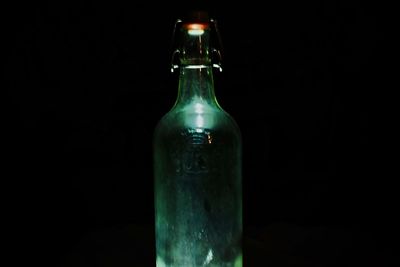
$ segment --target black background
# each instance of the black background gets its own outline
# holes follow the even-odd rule
[[[88,233],[129,225],[149,230],[153,228],[152,135],[156,123],[173,105],[177,90],[177,76],[169,72],[171,35],[175,20],[191,9],[200,7],[209,10],[218,21],[224,48],[224,71],[216,76],[216,94],[221,106],[234,117],[241,128],[243,139],[244,222],[246,236],[259,240],[261,233],[316,232],[314,241],[300,239],[319,255],[318,244],[329,244],[327,249],[335,251],[326,262],[341,264],[345,262],[361,262],[381,265],[391,262],[396,238],[396,192],[393,181],[380,168],[371,118],[378,107],[376,97],[383,85],[384,73],[381,49],[384,38],[380,23],[383,17],[377,6],[359,1],[294,1],[219,3],[158,2],[148,1],[85,1],[36,1],[10,4],[3,9],[5,79],[7,88],[4,151],[6,155],[4,177],[6,193],[11,193],[4,205],[10,212],[11,234],[21,254],[31,250],[31,260],[54,266],[66,260]],[[286,264],[293,253],[289,251],[282,259]],[[103,262],[96,265],[87,261],[85,266],[109,266]],[[147,249],[152,257],[152,241],[148,242]],[[272,242],[272,247],[289,246]],[[149,231],[148,239],[153,240],[153,232]]]

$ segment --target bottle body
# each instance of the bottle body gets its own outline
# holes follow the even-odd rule
[[[156,234],[157,267],[193,267],[197,266],[234,267],[242,266],[242,250],[241,245],[242,227],[241,142],[239,129],[233,119],[218,106],[196,97],[182,105],[175,106],[159,123],[155,131],[154,142]]]
[[[241,138],[239,129],[232,117],[223,110],[217,102],[214,92],[213,73],[213,66],[218,64],[213,61],[213,55],[220,55],[218,50],[211,46],[211,34],[216,27],[214,21],[199,13],[189,20],[183,22],[179,30],[178,46],[172,55],[179,55],[179,64],[172,67],[180,69],[177,101],[173,107],[160,121],[155,130],[154,137],[154,166],[155,218],[157,267],[196,267],[200,266],[221,267],[242,267],[242,196],[241,163]]]

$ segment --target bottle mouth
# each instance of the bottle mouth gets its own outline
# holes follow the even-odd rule
[[[221,54],[222,46],[216,22],[214,19],[209,18],[207,12],[194,12],[189,14],[182,20],[178,19],[175,25],[173,35],[172,45],[171,72],[173,72],[181,66],[195,65],[210,66],[214,67],[222,71],[221,64]]]
[[[204,23],[195,22],[191,23],[187,23],[183,24],[183,29],[187,31],[189,35],[194,36],[199,36],[204,34],[205,30],[209,29],[209,25],[208,23]]]

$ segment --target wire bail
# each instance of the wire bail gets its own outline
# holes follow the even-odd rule
[[[222,73],[222,43],[220,34],[218,29],[216,19],[207,19],[205,22],[210,25],[210,42],[209,51],[211,63],[212,67],[217,69]],[[180,58],[182,55],[182,41],[178,33],[176,32],[180,32],[183,26],[184,21],[180,19],[177,19],[174,25],[172,36],[171,45],[172,56],[171,57],[171,71],[172,73],[180,67]]]

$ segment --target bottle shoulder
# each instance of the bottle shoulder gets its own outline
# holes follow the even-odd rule
[[[175,107],[165,114],[158,123],[155,130],[155,136],[163,136],[174,135],[177,133],[184,132],[191,129],[205,129],[212,133],[219,133],[224,132],[225,134],[229,134],[235,137],[235,139],[241,139],[241,135],[239,127],[233,117],[219,106],[212,106],[190,105],[192,106],[180,107]]]

